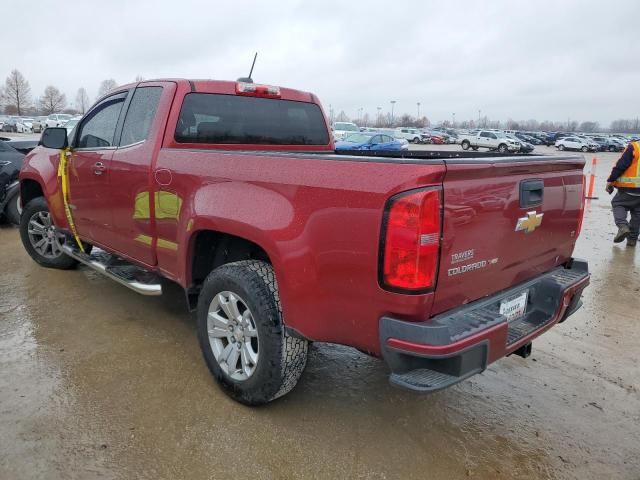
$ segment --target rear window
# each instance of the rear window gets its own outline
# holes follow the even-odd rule
[[[309,145],[327,145],[329,141],[328,134],[323,115],[317,104],[275,99],[217,94],[191,93],[186,95],[181,110],[175,133],[175,140],[180,143],[233,144]]]

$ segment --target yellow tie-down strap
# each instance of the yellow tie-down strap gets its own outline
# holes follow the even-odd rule
[[[61,184],[62,196],[65,214],[71,231],[75,239],[80,250],[85,253],[83,245],[78,235],[69,205],[69,190],[68,167],[68,155],[71,151],[68,149],[62,149],[60,153],[60,158],[58,170],[58,177],[60,178]]]

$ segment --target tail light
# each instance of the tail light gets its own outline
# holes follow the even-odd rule
[[[402,193],[391,198],[387,204],[383,234],[381,284],[387,288],[413,291],[423,291],[435,287],[438,266],[441,232],[441,189],[438,187]]]
[[[586,176],[582,174],[582,181],[581,200],[581,204],[579,213],[579,217],[578,224],[575,237],[578,238],[581,232],[583,221],[585,207],[586,191]]]
[[[238,82],[236,85],[236,93],[240,95],[254,96],[263,97],[276,98],[280,98],[280,88],[276,86],[262,85],[250,83],[242,82]]]

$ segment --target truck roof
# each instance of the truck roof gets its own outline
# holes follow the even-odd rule
[[[240,82],[236,81],[205,79],[166,78],[158,79],[148,79],[138,82],[129,83],[118,87],[111,92],[122,90],[145,84],[157,82],[174,82],[178,84],[187,84],[192,92],[237,95],[236,87]],[[280,93],[280,99],[320,104],[320,102],[317,96],[312,93],[290,88],[277,86],[273,85],[279,89]],[[269,84],[256,83],[255,85],[260,86]]]

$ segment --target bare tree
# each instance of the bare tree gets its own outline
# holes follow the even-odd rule
[[[31,91],[29,83],[17,69],[14,69],[6,79],[4,90],[4,102],[9,108],[14,107],[17,115],[22,115],[23,111],[29,107],[31,102]]]
[[[113,79],[106,79],[101,82],[98,93],[97,98],[101,98],[103,96],[107,93],[114,89],[118,86],[117,82]]]
[[[344,111],[341,111],[339,115],[336,117],[336,121],[341,122],[349,122],[350,120],[349,118]]]
[[[75,102],[76,107],[83,115],[89,106],[90,101],[88,96],[84,87],[80,87],[77,92]]]
[[[61,93],[56,87],[50,85],[46,87],[43,96],[39,100],[39,107],[46,115],[54,113],[59,112],[66,108],[66,98],[65,94]]]
[[[138,74],[135,78],[135,82],[140,82],[145,80],[143,76],[139,75]]]
[[[598,122],[592,121],[583,121],[578,128],[578,130],[583,132],[590,133],[596,132],[599,130],[599,126]]]

